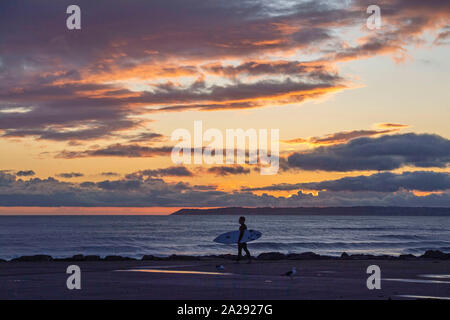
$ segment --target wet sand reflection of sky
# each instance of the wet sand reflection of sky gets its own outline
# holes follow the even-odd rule
[[[450,281],[432,280],[414,279],[410,279],[392,278],[387,278],[385,279],[381,279],[384,281],[393,281],[409,283],[425,283],[442,284],[450,284]]]
[[[450,300],[450,297],[441,297],[431,296],[413,295],[398,295],[396,296],[404,298],[421,299],[426,299],[443,300]]]
[[[116,270],[119,271],[142,272],[151,273],[158,273],[179,274],[188,274],[207,275],[233,275],[230,273],[210,272],[199,271],[181,270],[172,270],[152,269],[132,269],[128,270]]]
[[[428,278],[445,279],[450,279],[450,275],[442,274],[425,274],[421,275],[418,276]]]

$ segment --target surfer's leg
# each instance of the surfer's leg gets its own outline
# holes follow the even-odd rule
[[[242,243],[238,243],[238,254],[237,261],[239,261],[241,259],[242,255],[243,244]]]
[[[245,242],[243,245],[243,248],[246,253],[246,257],[250,260],[251,260],[251,255],[247,247],[247,245]]]

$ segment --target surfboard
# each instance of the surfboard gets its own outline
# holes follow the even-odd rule
[[[215,238],[214,242],[225,244],[236,244],[238,240],[240,233],[239,231],[231,231],[222,234]],[[258,231],[254,230],[245,230],[241,242],[250,242],[256,240],[262,236],[262,233]]]

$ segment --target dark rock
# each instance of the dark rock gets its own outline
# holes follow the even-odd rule
[[[283,254],[278,252],[268,252],[266,253],[262,253],[256,258],[259,260],[281,260],[286,259],[286,255]]]
[[[350,255],[349,258],[351,260],[369,260],[378,259],[378,257],[373,255],[365,254],[352,254],[354,255]]]
[[[84,261],[85,259],[85,258],[82,254],[79,254],[72,256],[71,260],[74,261]]]
[[[398,259],[401,260],[413,260],[418,258],[414,255],[410,254],[403,254],[399,256]]]
[[[123,261],[124,259],[124,257],[120,256],[112,255],[108,255],[110,256],[106,256],[103,260],[108,261]]]
[[[137,259],[132,258],[119,256],[115,255],[109,255],[104,258],[105,261],[133,261]]]
[[[178,255],[175,254],[168,257],[168,260],[173,260],[186,261],[190,261],[199,260],[199,257],[195,256],[179,255]]]
[[[217,257],[228,260],[235,260],[237,259],[237,255],[227,254],[220,254],[222,255],[218,255]]]
[[[87,261],[99,261],[101,260],[100,256],[96,255],[88,255],[84,257],[84,260]]]
[[[222,258],[218,255],[203,255],[205,256],[201,256],[198,258],[207,259],[217,259]]]
[[[444,253],[438,250],[428,250],[419,258],[434,259],[445,260],[450,259],[450,253]]]
[[[58,262],[69,262],[73,261],[72,258],[53,258],[52,262],[53,261]]]
[[[308,260],[327,259],[331,259],[332,257],[321,256],[313,252],[304,252],[299,254],[293,253],[288,255],[287,258],[291,260]]]
[[[218,258],[217,256],[201,256],[197,258],[199,259],[197,260],[203,261],[207,261],[219,259]]]
[[[378,256],[375,256],[375,259],[380,260],[394,260],[398,259],[394,256],[388,255],[382,255]]]
[[[26,262],[39,262],[48,261],[52,261],[53,259],[51,256],[47,255],[35,255],[31,256],[23,256],[16,258],[15,258],[10,261],[17,262],[15,261]]]
[[[345,252],[343,252],[340,257],[342,259],[349,259],[350,256]]]

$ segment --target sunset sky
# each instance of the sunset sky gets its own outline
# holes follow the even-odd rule
[[[166,213],[172,210],[163,207],[273,206],[351,206],[362,205],[439,206],[450,207],[450,2],[441,0],[343,1],[259,1],[173,0],[23,1],[1,0],[0,10],[0,213],[55,212],[45,207],[77,207],[76,212],[104,213],[107,207],[141,207],[133,213]],[[261,175],[257,165],[180,165],[173,163],[171,133],[180,127],[193,131],[194,120],[202,120],[204,128],[231,129],[280,129],[280,171],[274,175]],[[81,30],[68,30],[66,9],[71,3],[81,7]],[[377,4],[381,10],[382,28],[371,30],[366,26],[368,5]]]

